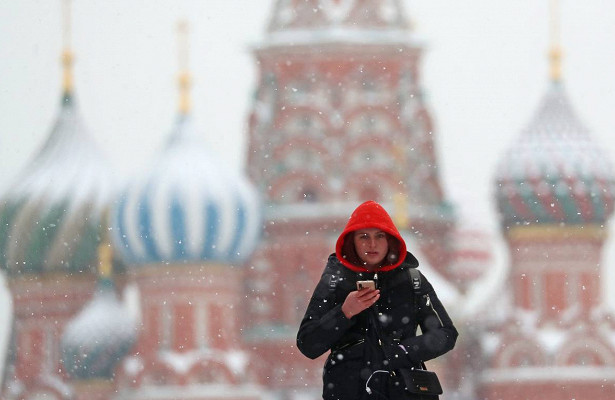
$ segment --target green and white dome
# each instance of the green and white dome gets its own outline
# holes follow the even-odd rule
[[[96,270],[96,249],[100,240],[98,232],[103,210],[111,199],[111,183],[109,167],[99,149],[86,131],[72,95],[68,91],[63,98],[61,110],[54,126],[46,142],[32,161],[17,178],[12,188],[0,198],[0,267],[6,271],[9,277],[22,274],[40,274],[50,272],[78,273]]]

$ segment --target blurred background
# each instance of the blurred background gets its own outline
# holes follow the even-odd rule
[[[595,310],[611,303],[613,244],[609,235],[610,197],[590,202],[592,206],[554,216],[538,212],[532,217],[508,211],[502,187],[516,162],[532,162],[514,155],[527,147],[522,133],[535,130],[555,83],[562,87],[583,137],[579,148],[566,132],[572,126],[548,123],[554,143],[567,142],[562,153],[538,146],[534,154],[556,154],[547,164],[581,157],[580,172],[565,177],[586,184],[593,179],[609,194],[613,175],[609,162],[615,159],[614,125],[615,81],[614,4],[605,0],[495,2],[472,0],[458,4],[442,1],[141,1],[73,2],[24,0],[0,5],[0,187],[3,259],[6,280],[2,294],[1,357],[6,358],[3,383],[6,399],[53,392],[53,398],[88,398],[93,392],[75,390],[68,381],[95,377],[108,383],[118,367],[123,371],[101,398],[152,398],[151,387],[171,387],[165,398],[213,398],[232,387],[235,398],[317,398],[321,360],[310,364],[293,351],[294,330],[339,230],[352,209],[369,195],[385,203],[436,279],[462,327],[469,321],[477,342],[461,343],[454,358],[435,366],[450,383],[445,398],[516,398],[522,394],[482,386],[485,380],[503,381],[496,369],[527,364],[542,368],[511,377],[537,376],[571,361],[551,355],[566,344],[563,325],[581,333],[610,331],[608,312],[582,325],[573,323],[577,295],[582,310]],[[377,125],[372,115],[355,136],[336,125],[336,118],[349,121],[353,113],[330,114],[328,128],[316,128],[308,117],[302,129],[315,129],[325,136],[298,140],[303,145],[321,140],[336,160],[313,158],[320,150],[290,157],[274,141],[295,133],[282,122],[289,118],[283,107],[314,111],[363,107],[369,112],[387,103],[400,121],[409,108],[414,114],[384,141],[385,167],[352,146]],[[127,304],[125,324],[117,328],[116,347],[93,348],[89,354],[108,354],[98,374],[77,354],[97,325],[75,318],[84,314],[84,303],[115,316]],[[546,338],[540,361],[509,354],[493,365],[488,361],[506,335],[511,315],[533,321],[527,331]],[[349,93],[348,107],[332,89],[338,82],[330,47],[341,46],[340,61],[349,72],[346,81],[365,87],[384,80],[396,99],[380,96],[360,107]],[[93,238],[46,255],[27,256],[52,241],[53,228],[37,234],[30,228],[45,219],[59,221],[69,216],[83,221],[57,231],[62,238]],[[592,375],[613,383],[613,357],[596,360],[583,354],[578,365],[593,365],[586,370],[568,369],[535,385]],[[58,297],[83,302],[63,310],[57,330],[26,319],[36,305]],[[199,300],[205,306],[166,308],[164,295],[147,282],[182,286],[185,300],[193,291],[207,290],[212,297]],[[208,236],[190,225],[191,213],[201,202],[215,209],[218,225],[207,232],[218,242],[215,251],[207,254]],[[354,171],[373,168],[393,182],[372,185],[379,178],[336,175],[325,180],[322,170],[340,164]],[[169,264],[178,266],[188,277],[197,273],[216,289],[165,282]],[[179,341],[166,327],[143,343],[133,326],[170,326],[182,333],[201,320],[199,328]],[[514,279],[534,267],[546,274],[532,281],[538,293],[555,293],[542,302]],[[45,205],[67,196],[74,202],[86,199],[84,208],[50,217]],[[334,100],[292,98],[292,92],[301,91],[303,77]],[[139,359],[136,354],[160,342],[168,351],[156,361]],[[561,78],[554,79],[549,50],[561,47]],[[593,344],[594,353],[613,354],[610,332]],[[533,224],[566,229],[552,235],[549,230],[513,232],[509,228]],[[464,365],[463,358],[473,357],[472,372],[447,372],[447,366]],[[577,259],[568,254],[551,268],[544,258],[574,248]],[[500,309],[475,317],[494,297],[503,303]],[[203,397],[188,397],[190,382],[207,388]],[[92,299],[92,293],[118,293],[117,302]],[[241,303],[242,293],[255,294],[259,309]],[[561,313],[543,317],[534,307],[559,307]],[[274,374],[269,374],[276,357],[291,360]],[[536,256],[530,260],[508,256],[511,248]],[[193,140],[205,149],[203,154],[181,153],[181,148],[194,148]],[[49,361],[34,372],[25,367],[41,357]],[[423,181],[412,174],[421,165],[430,165]],[[226,340],[205,339],[213,331],[228,332]],[[279,295],[290,310],[272,312]],[[14,303],[22,301],[22,320],[13,318]],[[59,359],[74,372],[53,373]],[[364,66],[371,73],[360,79],[351,72]],[[9,350],[11,346],[31,355],[22,360]],[[66,260],[85,245],[82,258]],[[48,318],[50,310],[39,308],[38,318]],[[382,65],[399,72],[377,74]],[[583,163],[587,154],[599,172]],[[586,389],[596,399],[611,396]],[[355,61],[362,54],[372,55],[371,61]],[[186,31],[178,33],[178,22],[185,21]],[[320,238],[305,238],[308,232],[319,232]],[[67,64],[72,84],[66,87]],[[72,337],[63,326],[75,327]],[[358,36],[343,36],[345,28]],[[29,301],[26,294],[41,289]],[[71,281],[76,274],[83,287]],[[100,156],[101,164],[87,164]],[[179,239],[168,232],[184,232]]]

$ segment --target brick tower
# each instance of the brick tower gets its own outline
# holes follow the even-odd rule
[[[446,276],[450,253],[447,237],[453,221],[452,211],[444,198],[439,180],[432,121],[423,99],[420,64],[422,50],[412,34],[400,3],[396,0],[376,1],[299,1],[281,0],[276,2],[265,38],[254,50],[258,68],[258,84],[249,123],[248,173],[265,200],[265,237],[257,251],[254,267],[248,270],[247,289],[251,299],[246,302],[246,339],[259,355],[262,383],[279,391],[297,393],[303,390],[318,399],[321,382],[321,360],[311,363],[294,348],[297,327],[336,238],[353,209],[362,201],[372,199],[383,203],[404,221],[399,229],[409,230],[432,266]]]
[[[551,79],[550,86],[534,118],[501,160],[496,177],[496,193],[502,231],[508,246],[510,267],[507,281],[512,303],[506,319],[497,325],[489,336],[491,345],[487,350],[490,361],[480,380],[479,398],[487,400],[520,400],[531,399],[558,400],[605,400],[615,398],[615,355],[613,318],[604,306],[604,294],[601,289],[602,250],[607,230],[607,222],[612,214],[615,191],[615,177],[611,164],[574,114],[560,77],[560,49],[555,45],[552,50]]]

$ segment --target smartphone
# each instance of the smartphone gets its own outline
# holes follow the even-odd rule
[[[375,289],[375,281],[371,280],[367,280],[363,281],[358,281],[356,282],[357,286],[357,290],[361,290],[367,288],[369,288],[373,290]]]

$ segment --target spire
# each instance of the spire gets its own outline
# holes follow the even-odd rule
[[[74,56],[71,47],[71,0],[63,0],[63,11],[62,15],[63,19],[62,23],[63,29],[63,49],[61,59],[63,70],[63,95],[65,102],[69,100],[72,94],[73,88],[73,66]]]
[[[178,51],[179,67],[180,71],[178,80],[180,93],[179,111],[183,115],[188,115],[191,109],[190,92],[191,77],[189,71],[189,63],[188,58],[189,54],[188,47],[188,23],[183,20],[178,23]]]
[[[550,66],[550,77],[553,83],[561,82],[561,62],[562,54],[560,42],[560,29],[559,24],[560,20],[559,9],[559,0],[550,0],[550,48],[549,52]]]

